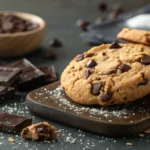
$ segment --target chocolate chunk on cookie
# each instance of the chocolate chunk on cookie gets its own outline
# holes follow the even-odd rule
[[[149,47],[150,43],[150,31],[142,30],[135,29],[123,28],[121,32],[117,35],[117,38],[128,42],[138,43],[146,45],[148,45]]]
[[[119,68],[122,73],[127,71],[131,69],[131,67],[129,65],[125,64],[121,64],[118,68],[118,70]]]
[[[117,49],[122,47],[118,44],[119,43],[114,42],[109,46],[109,49]]]
[[[98,64],[93,60],[89,60],[86,65],[87,68],[93,68]]]
[[[144,55],[140,60],[141,63],[147,65],[149,65],[150,63],[150,56],[148,55]]]
[[[112,93],[110,92],[106,92],[108,93],[104,93],[100,96],[100,100],[104,102],[105,102],[109,101],[112,97]]]
[[[86,70],[84,73],[84,78],[86,79],[92,74],[90,70]]]
[[[94,95],[99,95],[100,94],[100,90],[102,86],[102,84],[100,83],[94,83],[92,84],[91,93]]]
[[[84,54],[79,54],[78,56],[77,54],[76,61],[78,62],[84,59]]]

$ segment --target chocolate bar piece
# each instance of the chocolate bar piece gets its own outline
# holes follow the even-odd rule
[[[9,99],[13,98],[13,97],[15,93],[15,88],[3,86],[0,86],[0,102],[3,101],[9,100]]]
[[[2,67],[0,67],[0,85],[10,86],[14,85],[15,82],[22,70],[23,69],[16,68]]]
[[[14,114],[3,113],[0,113],[0,131],[14,133],[19,133],[23,130],[22,129],[32,124],[32,118],[27,118],[23,116],[19,116]]]
[[[22,59],[17,61],[16,61],[6,65],[7,66],[12,67],[19,68],[23,70],[21,74],[19,76],[18,80],[18,84],[17,88],[20,90],[30,90],[36,88],[38,84],[39,85],[42,84],[44,81],[44,73],[41,71],[29,61],[26,59]]]
[[[56,74],[56,72],[54,66],[46,66],[48,67],[44,66],[39,66],[41,67],[37,67],[44,73],[44,84],[52,83],[53,82],[58,80],[58,78]]]

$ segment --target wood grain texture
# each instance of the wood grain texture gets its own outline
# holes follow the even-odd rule
[[[20,56],[29,53],[33,51],[40,46],[41,43],[44,37],[45,29],[45,23],[43,19],[37,16],[31,14],[20,12],[5,11],[1,11],[0,13],[8,14],[9,13],[17,16],[27,20],[32,20],[30,21],[35,22],[39,24],[39,27],[33,30],[24,32],[12,33],[0,34],[0,56],[3,57],[7,57]]]

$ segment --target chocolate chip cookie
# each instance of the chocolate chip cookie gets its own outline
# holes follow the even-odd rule
[[[117,39],[118,38],[122,40],[128,41],[129,42],[138,43],[150,46],[150,31],[143,30],[131,29],[127,28],[123,28],[121,32],[117,35]]]
[[[150,93],[150,47],[140,44],[119,44],[115,42],[111,44],[103,44],[100,46],[94,47],[88,51],[82,54],[77,55],[70,63],[63,72],[61,76],[61,83],[62,87],[68,96],[74,101],[81,104],[91,105],[94,104],[99,104],[103,106],[126,103],[130,101],[136,100]]]

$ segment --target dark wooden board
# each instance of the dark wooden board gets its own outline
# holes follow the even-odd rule
[[[56,82],[43,87],[42,87],[33,91],[28,94],[26,99],[29,110],[39,116],[55,121],[74,127],[80,129],[104,135],[116,137],[130,136],[135,134],[140,133],[147,129],[150,125],[150,96],[147,96],[137,101],[125,104],[106,107],[96,106],[86,106],[80,105],[71,101],[66,95],[60,86],[60,82]]]

